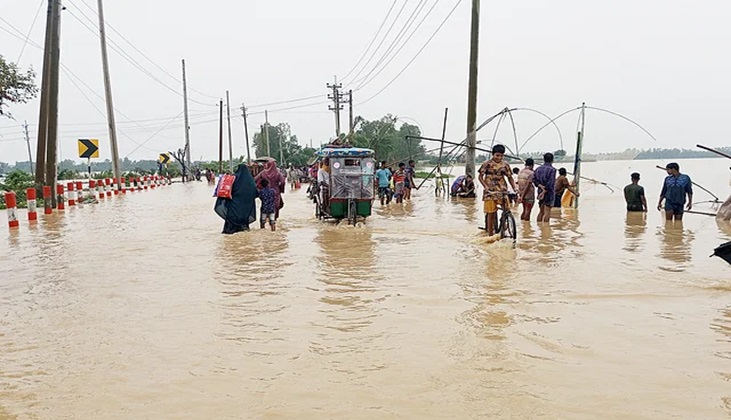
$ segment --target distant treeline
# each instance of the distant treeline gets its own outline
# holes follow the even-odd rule
[[[681,159],[704,158],[711,158],[720,157],[717,154],[702,150],[696,149],[662,149],[656,148],[654,149],[640,151],[635,158],[636,160],[659,159]],[[720,147],[714,149],[731,155],[731,147]]]

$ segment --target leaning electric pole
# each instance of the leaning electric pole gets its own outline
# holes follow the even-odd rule
[[[98,0],[98,5],[99,27],[103,67],[108,125],[109,130],[112,160],[112,165],[114,177],[114,181],[117,189],[121,189],[121,174],[119,162],[119,157],[117,140],[114,110],[108,60],[105,29],[105,24],[102,0]]]
[[[468,98],[467,119],[467,134],[466,167],[466,175],[474,177],[475,173],[475,151],[477,134],[476,131],[477,109],[478,73],[479,45],[480,0],[472,0],[471,33]]]
[[[24,130],[28,153],[31,176],[34,176],[33,160],[32,158],[31,147],[30,138],[29,134],[27,121],[24,121]]]
[[[52,50],[54,28],[58,23],[57,18],[61,19],[58,10],[58,0],[49,0],[48,5],[44,51],[43,69],[41,87],[41,91],[39,115],[39,125],[37,143],[35,180],[38,187],[45,185],[45,166],[47,142],[50,87],[51,52]]]
[[[243,103],[242,104],[242,108],[241,106],[244,128],[246,146],[247,158],[247,162],[251,162],[250,150],[249,141],[248,125],[247,120],[247,112],[246,114],[247,109]]]
[[[332,94],[328,95],[328,99],[333,100],[334,106],[329,106],[329,110],[334,111],[335,115],[335,128],[336,138],[340,138],[340,112],[343,108],[341,104],[341,95],[339,91],[342,87],[342,85],[337,83],[337,76],[334,79],[334,84],[327,84],[327,88],[332,90]]]

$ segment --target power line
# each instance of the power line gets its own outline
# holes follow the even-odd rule
[[[24,52],[29,40],[31,33],[34,28],[39,15],[45,0],[40,0],[40,2],[37,10],[31,25],[25,37],[25,41],[17,59],[15,63],[19,64]]]
[[[357,79],[360,75],[368,66],[391,32],[401,14],[402,14],[405,8],[409,1],[410,0],[404,0],[404,2],[399,10],[399,11],[383,37],[366,62],[356,74],[353,79]]]
[[[363,60],[372,46],[388,20],[388,19],[396,5],[398,0],[394,0],[381,24],[366,48],[363,52],[361,56],[353,67],[348,71],[346,75],[341,78],[344,83],[347,78],[358,66]]]
[[[171,87],[154,75],[128,54],[124,50],[121,46],[112,40],[108,40],[112,49],[133,66],[162,86],[179,96],[184,96],[179,91]],[[65,10],[83,26],[98,37],[100,37],[97,24],[90,18],[77,6],[69,1],[69,4],[73,4],[82,16],[91,22],[91,27],[68,9]],[[189,98],[190,101],[205,106],[215,106],[215,105],[202,102]]]
[[[369,77],[391,53],[396,45],[398,44],[408,30],[413,24],[415,22],[416,18],[426,4],[426,0],[419,0],[419,2],[392,41],[380,58],[369,72],[364,76],[352,82],[352,84],[359,83],[357,90],[361,87],[363,81]]]
[[[110,25],[106,19],[104,21],[109,28],[126,42],[136,51],[145,58],[156,67],[169,77],[182,85],[182,81],[175,76],[171,74],[159,65],[138,48],[111,25]],[[189,90],[197,93],[202,96],[217,100],[219,97],[206,94],[189,87]],[[79,0],[93,13],[97,13],[97,11],[92,7],[84,0]]]
[[[396,76],[387,84],[380,90],[375,94],[363,101],[358,104],[362,105],[370,101],[379,95],[384,91],[400,77],[410,66],[419,56],[426,48],[446,23],[456,10],[459,5],[461,4],[462,0],[458,0],[447,16],[445,18],[428,39],[422,47],[416,54]]]
[[[288,100],[284,100],[275,102],[264,103],[251,105],[247,105],[247,108],[259,108],[267,106],[277,105],[304,101],[323,97],[322,93],[317,95],[314,95],[306,97],[297,98]]]
[[[400,53],[418,31],[427,19],[435,9],[438,4],[436,0],[433,4],[416,27],[396,51],[381,68],[375,75],[368,80],[363,80],[359,85],[356,90],[359,90],[368,85],[380,75]],[[384,54],[383,58],[387,57]]]

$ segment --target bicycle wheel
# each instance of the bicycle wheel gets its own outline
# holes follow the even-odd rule
[[[515,244],[517,237],[516,223],[511,211],[504,211],[501,217],[500,221],[499,232],[500,230],[501,239],[506,238],[511,238]]]

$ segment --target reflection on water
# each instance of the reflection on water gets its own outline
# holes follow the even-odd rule
[[[727,367],[725,370],[718,372],[718,375],[726,381],[731,383],[731,368],[727,368],[731,365],[731,306],[726,306],[726,308],[719,311],[719,316],[715,319],[711,325],[711,329],[720,334],[716,341],[721,344],[718,351],[714,355],[723,360]],[[728,391],[721,399],[727,415],[731,415],[731,391]]]
[[[647,213],[643,212],[627,212],[625,222],[625,243],[624,250],[630,252],[639,252],[643,251],[645,245],[645,241],[644,237],[647,230]]]
[[[281,281],[281,272],[291,263],[284,258],[287,248],[287,239],[284,234],[263,229],[223,236],[216,254],[214,275],[221,284],[223,323],[226,327],[221,335],[225,339],[243,343],[254,342],[269,342],[278,329],[272,315],[287,308],[288,304],[282,295],[291,285]]]
[[[663,226],[658,228],[657,234],[660,239],[660,256],[671,264],[669,265],[661,265],[660,269],[673,272],[681,272],[687,269],[692,259],[692,255],[690,251],[690,247],[695,235],[692,231],[685,229],[683,220],[678,221],[665,221]]]

